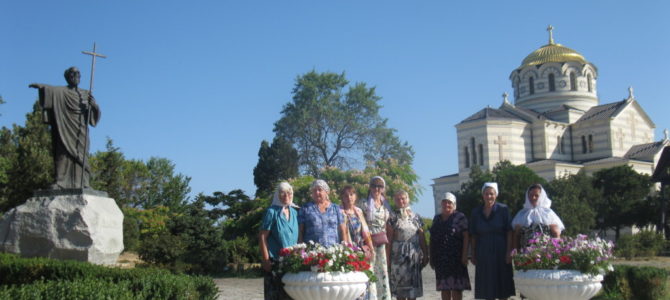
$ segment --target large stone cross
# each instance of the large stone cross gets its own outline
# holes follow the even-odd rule
[[[497,144],[499,149],[499,161],[502,161],[503,159],[503,146],[507,144],[502,138],[503,137],[499,135],[497,140],[494,140],[494,144]]]
[[[620,127],[617,134],[617,138],[619,142],[619,149],[622,150],[623,150],[623,146],[624,136],[623,129],[621,128]]]

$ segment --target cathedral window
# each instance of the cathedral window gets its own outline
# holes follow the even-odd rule
[[[535,78],[531,77],[529,79],[529,89],[530,95],[533,95],[534,93],[534,79]]]
[[[481,144],[478,145],[479,149],[479,163],[482,167],[484,165],[483,156],[483,145]]]
[[[557,136],[557,149],[559,154],[562,154],[562,150],[563,150],[561,146],[562,146],[561,143],[561,137],[559,136]]]
[[[577,89],[576,76],[574,72],[571,72],[570,75],[570,87],[572,91],[577,91]]]
[[[588,74],[587,77],[588,92],[592,92],[593,90],[592,82],[592,78],[591,74]]]
[[[588,135],[588,152],[591,153],[593,152],[593,148],[594,146],[593,141],[593,137],[592,135]]]
[[[587,153],[587,149],[586,138],[585,136],[581,136],[582,146],[582,153]]]
[[[560,139],[560,153],[566,154],[565,153],[565,149],[564,136],[561,136]]]
[[[465,167],[468,168],[470,167],[470,156],[468,147],[467,146],[464,148],[465,158]]]
[[[555,91],[555,78],[553,73],[548,75],[549,85],[549,91]]]
[[[476,165],[477,163],[477,157],[475,143],[475,139],[473,136],[471,139],[472,158],[472,165]]]

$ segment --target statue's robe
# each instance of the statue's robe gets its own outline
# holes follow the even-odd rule
[[[94,126],[98,123],[101,114],[98,106],[93,99],[87,110],[83,104],[88,102],[89,96],[89,91],[65,86],[59,86],[39,85],[39,100],[44,112],[44,122],[49,124],[51,128],[55,169],[55,183],[51,188],[89,188],[90,171],[87,160],[84,167],[84,156],[87,155],[89,143],[88,127],[85,123],[88,118],[88,124]]]

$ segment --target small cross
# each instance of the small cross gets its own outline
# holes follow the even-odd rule
[[[549,31],[549,44],[553,45],[554,43],[553,35],[553,31],[554,27],[550,25],[547,28],[548,33]]]
[[[506,145],[506,140],[505,142],[502,138],[502,136],[498,136],[498,139],[496,140],[494,140],[494,144],[497,144],[499,149],[499,161],[502,161],[503,159],[503,145]]]

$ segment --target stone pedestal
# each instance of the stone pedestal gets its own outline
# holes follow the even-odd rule
[[[107,197],[106,193],[84,189],[39,191],[24,204],[10,210],[0,220],[0,251],[19,254],[24,257],[45,257],[57,259],[68,259],[91,262],[97,264],[115,264],[123,248],[123,214],[112,198]]]

